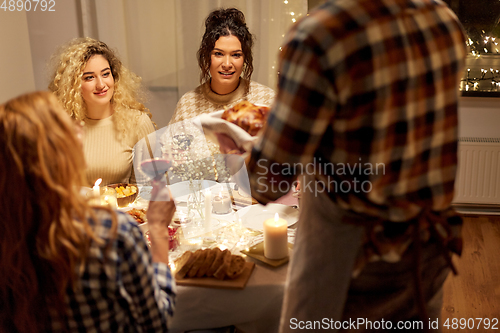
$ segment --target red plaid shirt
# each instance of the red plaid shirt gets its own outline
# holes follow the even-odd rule
[[[280,55],[279,91],[263,135],[252,151],[249,166],[252,195],[261,202],[268,202],[281,196],[298,174],[314,172],[317,184],[323,184],[331,199],[346,210],[385,221],[400,222],[414,218],[424,209],[436,212],[445,212],[452,202],[457,162],[457,125],[458,85],[463,73],[466,54],[465,35],[457,17],[441,0],[367,0],[353,1],[341,0],[327,2],[295,25],[287,36]]]

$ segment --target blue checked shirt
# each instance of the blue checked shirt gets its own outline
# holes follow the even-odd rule
[[[105,244],[91,243],[89,257],[75,289],[68,287],[65,299],[66,307],[65,319],[60,320],[55,309],[49,309],[51,326],[51,331],[58,332],[64,331],[71,332],[167,332],[167,315],[171,316],[173,312],[175,293],[175,284],[168,266],[162,263],[153,263],[149,250],[141,232],[134,220],[128,214],[117,212],[118,227],[116,237],[112,236],[110,215],[105,211],[98,210],[96,214],[101,223],[92,223],[97,236],[104,240]],[[105,249],[106,245],[110,246],[106,253]]]

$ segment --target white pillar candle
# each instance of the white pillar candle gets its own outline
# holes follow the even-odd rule
[[[210,231],[211,227],[211,223],[212,205],[212,195],[210,190],[206,189],[204,193],[205,198],[204,201],[205,207],[204,211],[205,215],[205,228],[206,232]]]
[[[231,199],[228,193],[229,192],[219,192],[219,194],[215,196],[214,197],[212,202],[213,206],[213,212],[217,214],[226,214],[231,212],[232,207],[231,203]]]
[[[278,213],[276,213],[274,218],[272,218],[265,220],[263,225],[264,229],[264,254],[266,258],[271,259],[280,259],[285,258],[288,254],[287,222],[287,221],[279,217]]]

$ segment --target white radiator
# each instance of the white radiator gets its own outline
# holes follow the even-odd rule
[[[478,206],[487,205],[485,206],[496,205],[500,206],[500,138],[459,138],[458,169],[455,185],[455,195],[453,203],[457,205]]]

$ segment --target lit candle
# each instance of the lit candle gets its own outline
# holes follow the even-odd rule
[[[206,232],[210,231],[211,225],[212,202],[212,195],[210,191],[211,190],[206,189],[204,194],[205,198],[204,202],[205,206],[205,228]]]
[[[102,178],[98,178],[100,179],[97,179],[93,187],[93,193],[95,197],[99,197],[100,195],[100,186],[99,186],[102,181]]]
[[[273,259],[280,259],[285,258],[288,254],[287,222],[287,221],[279,217],[278,213],[276,213],[274,218],[267,219],[263,224],[264,230],[264,254],[266,258]]]
[[[213,198],[213,212],[217,214],[226,214],[231,212],[231,200],[228,193],[227,192],[223,192],[221,191],[218,195]]]

